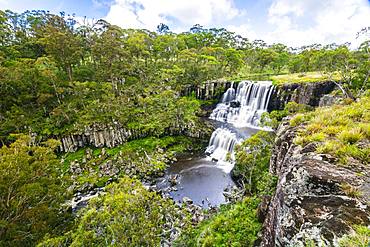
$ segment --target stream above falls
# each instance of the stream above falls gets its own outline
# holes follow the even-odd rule
[[[155,186],[178,203],[187,202],[191,202],[205,208],[222,204],[227,201],[224,195],[225,190],[228,191],[235,186],[230,174],[235,162],[234,147],[255,133],[260,129],[260,119],[262,114],[267,111],[267,107],[274,88],[271,82],[265,81],[256,82],[242,81],[237,85],[231,84],[230,88],[224,93],[219,103],[210,115],[210,120],[216,128],[211,137],[207,148],[204,154],[187,156],[179,158],[177,162],[173,164],[168,168],[164,177],[159,179]]]

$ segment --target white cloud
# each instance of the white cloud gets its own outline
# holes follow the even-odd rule
[[[226,29],[229,31],[235,32],[237,34],[241,35],[241,36],[249,39],[250,40],[258,39],[259,38],[255,32],[251,27],[249,24],[244,24],[240,25],[230,25],[226,26]]]
[[[116,1],[111,5],[110,10],[106,17],[107,21],[125,28],[144,28],[154,30],[159,23],[164,23],[169,25],[172,29],[171,24],[176,25],[175,29],[178,30],[178,26],[183,27],[189,27],[195,24],[200,24],[206,26],[212,24],[222,23],[222,21],[230,20],[245,13],[240,11],[234,7],[233,0],[188,0],[184,1],[164,0],[115,0]]]
[[[340,0],[310,0],[306,1],[288,0],[274,0],[269,9],[268,16],[268,22],[274,26],[275,30],[266,34],[265,39],[269,42],[282,42],[294,46],[298,46],[316,43],[343,43],[349,41],[355,46],[359,44],[361,40],[356,40],[356,33],[366,26],[370,26],[370,6],[368,0],[348,0],[344,1]]]
[[[355,39],[356,33],[364,27],[370,25],[370,6],[368,0],[307,0],[303,1],[291,0],[273,0],[268,10],[265,23],[258,23],[258,30],[247,21],[238,25],[232,23],[239,17],[245,15],[245,10],[240,10],[235,7],[233,0],[184,0],[180,1],[170,0],[114,0],[106,17],[107,21],[125,28],[143,28],[154,30],[160,22],[169,25],[170,29],[177,32],[186,30],[194,24],[200,24],[207,27],[222,26],[250,39],[263,39],[270,43],[279,42],[294,46],[308,45],[314,43],[343,43],[349,41],[357,46],[361,41]],[[249,18],[259,13],[247,13]],[[99,2],[104,0],[94,0]]]

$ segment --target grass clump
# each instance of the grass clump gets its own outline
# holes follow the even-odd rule
[[[368,247],[370,243],[370,231],[369,227],[363,226],[354,226],[355,233],[352,235],[347,235],[339,241],[339,246],[342,247]]]
[[[352,197],[356,198],[361,197],[362,194],[359,189],[347,183],[344,183],[340,184],[340,186],[341,190],[345,193],[344,194],[350,197]]]
[[[282,119],[287,116],[296,113],[305,113],[310,111],[313,109],[309,106],[304,104],[299,104],[295,102],[288,102],[285,106],[283,110],[275,110],[269,113],[263,113],[261,119],[261,125],[270,127],[276,130],[278,126]],[[298,121],[302,121],[304,119],[296,119],[298,125]]]
[[[340,80],[340,77],[338,73],[334,73],[334,74],[331,79],[330,76],[322,73],[320,72],[306,72],[304,73],[296,73],[280,75],[272,76],[271,79],[275,85],[281,84],[292,83],[300,83],[319,82],[331,80]]]
[[[319,142],[317,151],[321,153],[328,153],[338,158],[342,164],[347,164],[350,158],[353,158],[364,164],[369,164],[370,147],[367,143],[370,136],[370,97],[366,96],[349,105],[337,105],[327,108],[318,108],[313,112],[298,114],[289,121],[292,126],[304,124],[304,128],[300,131],[295,139],[295,143],[303,146],[311,142]]]
[[[338,135],[339,140],[340,140],[344,143],[350,144],[354,144],[363,138],[363,133],[362,135],[361,129],[357,128],[352,128],[354,129],[346,129],[340,132]]]

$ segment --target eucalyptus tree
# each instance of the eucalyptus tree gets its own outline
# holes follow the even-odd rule
[[[67,75],[69,80],[72,81],[73,79],[73,67],[77,65],[80,61],[83,53],[82,48],[82,41],[80,37],[76,35],[68,24],[63,17],[58,16],[54,15],[48,15],[46,23],[40,28],[39,33],[40,36],[39,41],[45,48],[47,54],[51,56],[55,60],[57,64]]]
[[[36,145],[30,136],[18,136],[16,141],[9,146],[3,146],[0,150],[0,229],[0,246],[33,246],[44,237],[47,232],[49,235],[58,234],[68,226],[67,221],[69,214],[63,208],[62,203],[64,203],[67,197],[66,190],[69,184],[67,179],[62,177],[59,168],[60,162],[54,153],[54,149],[60,144],[54,140],[50,140],[40,145]]]

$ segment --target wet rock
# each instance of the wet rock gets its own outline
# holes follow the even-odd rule
[[[178,184],[179,175],[177,174],[175,175],[171,175],[168,180],[170,184],[170,186],[174,186]]]
[[[230,103],[230,107],[235,108],[241,107],[240,106],[240,102],[236,101],[231,101]]]

